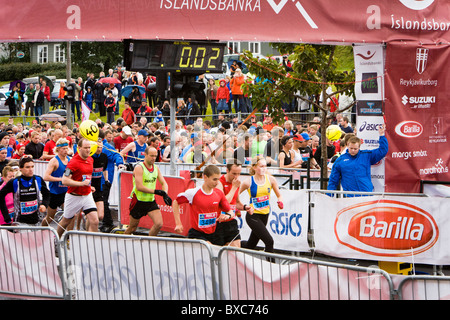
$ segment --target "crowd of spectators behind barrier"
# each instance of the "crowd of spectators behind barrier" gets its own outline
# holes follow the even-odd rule
[[[251,117],[250,121],[242,123],[238,114],[248,114],[252,111],[251,98],[243,95],[240,86],[247,80],[237,67],[231,75],[220,80],[218,87],[215,80],[199,76],[197,80],[205,84],[204,90],[197,91],[177,100],[177,110],[174,137],[177,157],[176,162],[199,163],[206,161],[212,164],[223,164],[230,158],[237,158],[245,165],[250,163],[251,158],[263,154],[268,161],[268,165],[285,168],[305,168],[309,158],[312,168],[319,168],[320,160],[320,118],[316,117],[307,121],[293,121],[286,117],[283,122],[275,123],[266,111]],[[158,162],[170,162],[170,110],[169,101],[158,99],[152,85],[156,81],[155,77],[127,71],[123,72],[118,68],[109,70],[108,74],[101,72],[96,80],[92,72],[84,82],[81,77],[73,81],[75,89],[75,95],[71,102],[71,107],[79,121],[81,117],[81,100],[99,117],[108,115],[106,124],[98,117],[96,122],[105,133],[105,139],[120,153],[129,143],[137,139],[139,130],[144,130],[149,134],[144,138],[147,144],[158,149]],[[49,160],[55,155],[52,147],[59,137],[65,137],[69,140],[72,152],[76,152],[76,145],[80,135],[78,128],[80,121],[76,122],[73,131],[61,122],[40,121],[37,116],[30,125],[15,123],[12,116],[7,123],[0,123],[0,172],[8,164],[13,164],[24,155],[37,160]],[[342,131],[342,139],[334,142],[327,140],[327,152],[329,161],[344,149],[344,136],[353,135],[352,125],[348,117],[338,113],[334,119],[329,119],[329,124],[338,124]],[[34,103],[34,115],[42,114],[36,108],[36,93],[30,91],[39,89],[39,84],[27,88],[25,94],[29,95],[28,103]],[[123,111],[119,115],[119,105],[122,89],[131,85],[135,85],[125,100]],[[63,81],[58,98],[64,100],[70,92]],[[118,84],[101,83],[97,80],[107,77],[117,78]],[[298,105],[289,103],[282,106],[285,111],[295,111]],[[210,121],[205,116],[209,107],[213,113]],[[32,113],[33,105],[27,105],[26,112]]]

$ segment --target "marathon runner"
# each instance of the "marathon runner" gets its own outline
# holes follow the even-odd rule
[[[242,169],[242,165],[239,161],[231,159],[226,166],[226,174],[221,176],[217,188],[223,191],[232,209],[238,217],[240,215],[240,211],[243,210],[247,211],[247,214],[253,214],[253,207],[249,205],[243,205],[239,198],[239,193],[241,182],[239,178]],[[240,241],[241,237],[239,231],[238,222],[234,216],[216,225],[216,232],[217,240],[219,245],[228,245],[237,247],[241,247]]]
[[[172,206],[176,223],[175,232],[179,233],[183,233],[184,227],[180,218],[180,204],[186,203],[190,203],[190,218],[192,227],[188,232],[188,237],[191,238],[204,240],[213,244],[220,245],[215,233],[217,222],[221,222],[234,217],[234,212],[222,191],[216,188],[219,182],[221,175],[219,168],[214,165],[207,165],[203,172],[203,177],[204,181],[203,185],[195,188],[186,190],[178,195]]]
[[[68,163],[71,158],[67,156],[69,149],[69,142],[66,138],[61,138],[56,141],[56,146],[54,151],[56,155],[49,162],[46,170],[44,174],[44,180],[49,181],[50,197],[49,207],[46,216],[42,222],[42,226],[48,226],[54,219],[58,207],[62,207],[64,203],[65,195],[67,191],[67,186],[62,185],[62,178]]]
[[[131,234],[135,232],[141,218],[147,215],[152,219],[153,225],[149,232],[149,236],[156,236],[163,225],[163,221],[161,212],[155,200],[155,195],[162,196],[166,205],[172,205],[172,201],[167,194],[168,190],[168,186],[159,168],[155,165],[155,161],[158,154],[157,149],[148,146],[144,153],[145,157],[143,162],[139,162],[135,167],[133,171],[133,188],[131,196],[132,198],[130,205],[130,223],[124,233],[127,234]],[[155,189],[157,180],[161,183],[161,189]]]
[[[83,211],[87,220],[87,231],[97,232],[99,223],[97,209],[92,193],[95,189],[91,187],[91,182],[93,170],[93,159],[90,155],[91,146],[91,142],[85,138],[81,138],[78,143],[78,153],[69,161],[62,179],[62,183],[68,187],[68,191],[65,197],[64,206],[64,214],[57,230],[59,236],[61,237],[67,227],[72,221],[75,215]]]
[[[40,225],[40,215],[46,211],[50,198],[50,193],[43,178],[34,174],[34,160],[30,157],[23,157],[19,162],[19,167],[22,175],[8,181],[4,187],[0,191],[0,199],[4,199],[8,193],[14,193],[14,210],[16,215],[15,222],[31,225]],[[11,217],[8,211],[5,201],[0,201],[0,208],[6,225],[12,223]]]

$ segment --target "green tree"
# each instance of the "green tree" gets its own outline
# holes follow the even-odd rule
[[[252,84],[245,85],[244,89],[247,94],[251,94],[253,107],[261,110],[268,109],[268,113],[273,117],[275,121],[282,122],[284,115],[282,104],[296,98],[307,101],[319,111],[321,115],[320,129],[321,135],[321,156],[322,160],[321,167],[321,188],[326,190],[327,166],[326,130],[328,123],[327,119],[334,118],[335,114],[345,111],[353,105],[331,112],[326,100],[340,93],[344,93],[350,96],[354,96],[354,76],[352,72],[343,72],[336,56],[336,46],[326,45],[296,44],[286,43],[271,43],[280,53],[289,55],[289,60],[293,62],[291,70],[287,70],[284,66],[271,59],[255,59],[250,52],[246,51],[243,58],[248,66],[249,72],[259,80]],[[331,94],[327,94],[327,87],[333,87]]]
[[[107,72],[109,68],[113,68],[123,60],[123,42],[71,42],[71,50],[72,64],[95,73],[102,71]],[[62,44],[65,48],[66,43]]]

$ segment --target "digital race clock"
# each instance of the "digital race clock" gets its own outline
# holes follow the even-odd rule
[[[124,40],[125,53],[124,58],[125,66],[129,71],[150,72],[167,71],[165,72],[194,73],[198,74],[207,73],[222,73],[222,69],[223,57],[225,49],[225,43],[210,41],[158,41],[136,40]]]

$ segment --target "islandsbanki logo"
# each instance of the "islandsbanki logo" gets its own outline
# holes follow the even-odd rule
[[[450,21],[440,21],[433,18],[423,18],[422,20],[418,20],[408,19],[402,16],[398,17],[393,14],[391,16],[391,29],[400,30],[409,30],[432,31],[450,31]]]

